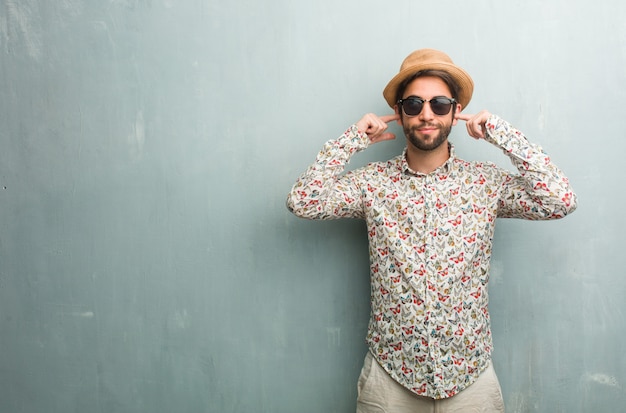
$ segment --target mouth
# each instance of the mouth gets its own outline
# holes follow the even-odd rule
[[[426,125],[424,126],[423,126],[415,128],[418,132],[424,134],[428,134],[436,132],[440,129],[439,128],[435,126],[430,125]]]

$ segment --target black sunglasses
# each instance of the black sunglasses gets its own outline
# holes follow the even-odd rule
[[[447,115],[456,101],[455,99],[444,97],[443,96],[435,97],[428,101],[418,97],[412,96],[405,99],[398,100],[397,103],[407,116],[417,116],[422,110],[425,102],[429,102],[432,112],[438,115]]]

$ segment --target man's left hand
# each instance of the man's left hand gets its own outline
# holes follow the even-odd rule
[[[468,134],[476,139],[483,139],[486,135],[486,123],[491,115],[491,113],[485,110],[483,110],[476,114],[470,114],[458,113],[455,115],[456,119],[466,121],[466,125]]]

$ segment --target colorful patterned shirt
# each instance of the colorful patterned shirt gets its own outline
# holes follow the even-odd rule
[[[496,217],[544,220],[560,218],[575,210],[577,201],[567,179],[540,147],[531,143],[507,122],[492,114],[487,123],[487,141],[501,148],[520,173],[514,174],[491,163],[469,162],[457,158],[452,144],[448,161],[432,173],[424,174],[412,171],[406,161],[406,152],[388,161],[371,163],[364,167],[344,173],[345,167],[353,154],[368,147],[370,139],[353,125],[339,138],[326,143],[316,160],[295,183],[287,199],[287,206],[297,216],[310,219],[360,218],[366,220],[369,242],[371,289],[371,316],[368,327],[367,340],[371,353],[393,379],[416,394],[437,399],[451,397],[471,385],[490,363],[492,348],[487,285]]]

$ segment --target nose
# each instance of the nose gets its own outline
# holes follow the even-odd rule
[[[431,120],[435,118],[435,115],[431,108],[430,103],[431,102],[424,102],[424,104],[422,110],[418,115],[418,119],[426,121]]]

